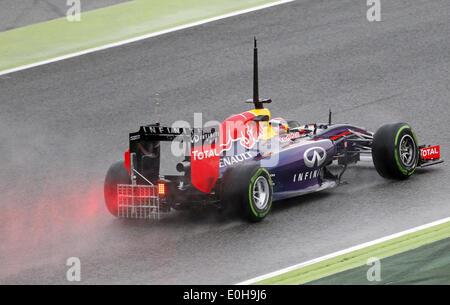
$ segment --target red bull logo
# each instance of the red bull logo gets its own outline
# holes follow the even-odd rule
[[[233,144],[237,142],[242,148],[249,149],[253,148],[258,141],[260,134],[260,128],[257,123],[251,120],[257,115],[250,112],[236,115],[229,118],[222,123],[220,127],[220,140],[218,144],[208,145],[200,145],[202,146],[192,148],[191,157],[195,160],[202,160],[208,158],[219,157],[222,153],[230,150],[233,146]]]
[[[238,143],[243,149],[252,149],[258,141],[260,134],[260,129],[258,124],[252,120],[256,115],[250,112],[245,113],[234,115],[223,122],[220,127],[220,136],[219,143],[209,144],[203,144],[201,140],[198,145],[194,144],[191,150],[191,181],[194,186],[201,191],[206,193],[210,193],[216,182],[219,176],[220,158],[223,152],[229,151],[233,146],[234,143]]]

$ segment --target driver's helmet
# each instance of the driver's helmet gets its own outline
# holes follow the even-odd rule
[[[285,134],[287,133],[289,129],[287,121],[282,118],[274,118],[269,121],[271,129],[272,129],[274,133],[280,135]]]

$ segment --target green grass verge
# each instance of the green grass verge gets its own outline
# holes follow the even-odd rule
[[[137,0],[83,13],[80,22],[70,22],[63,18],[24,27],[0,33],[0,71],[53,58],[123,40],[172,28],[178,26],[269,3],[277,1],[270,0],[140,0]]]
[[[380,259],[404,252],[445,238],[450,237],[450,222],[449,222],[403,236],[362,249],[330,259],[295,270],[270,278],[261,281],[253,284],[260,285],[282,285],[284,284],[289,285],[302,284],[350,269],[366,264],[368,258],[372,257],[376,257]]]
[[[391,256],[385,258],[380,260],[379,281],[369,281],[367,276],[370,266],[364,265],[335,274],[307,283],[309,285],[450,285],[450,254],[450,238],[446,238],[435,242],[424,245],[414,249]]]

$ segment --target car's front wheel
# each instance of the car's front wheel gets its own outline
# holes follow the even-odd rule
[[[372,146],[372,158],[376,169],[381,176],[392,179],[405,179],[412,175],[415,171],[419,160],[419,150],[416,137],[410,126],[405,123],[397,123],[384,125],[378,129],[374,136]]]

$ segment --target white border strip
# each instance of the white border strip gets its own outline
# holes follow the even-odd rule
[[[200,25],[227,18],[275,6],[295,1],[296,0],[282,0],[279,1],[238,11],[210,18],[187,24],[156,32],[140,36],[135,37],[130,39],[120,41],[108,44],[98,47],[92,48],[77,52],[34,63],[17,67],[11,69],[0,71],[0,76],[27,69],[51,63],[56,62],[75,57],[123,45],[138,41],[165,34],[193,27]]]
[[[298,264],[289,267],[273,272],[250,279],[236,284],[237,285],[247,285],[251,284],[273,277],[292,271],[298,269],[332,258],[368,247],[399,237],[422,230],[445,223],[450,221],[450,217],[442,219],[407,230],[378,239],[358,245],[314,259]]]

